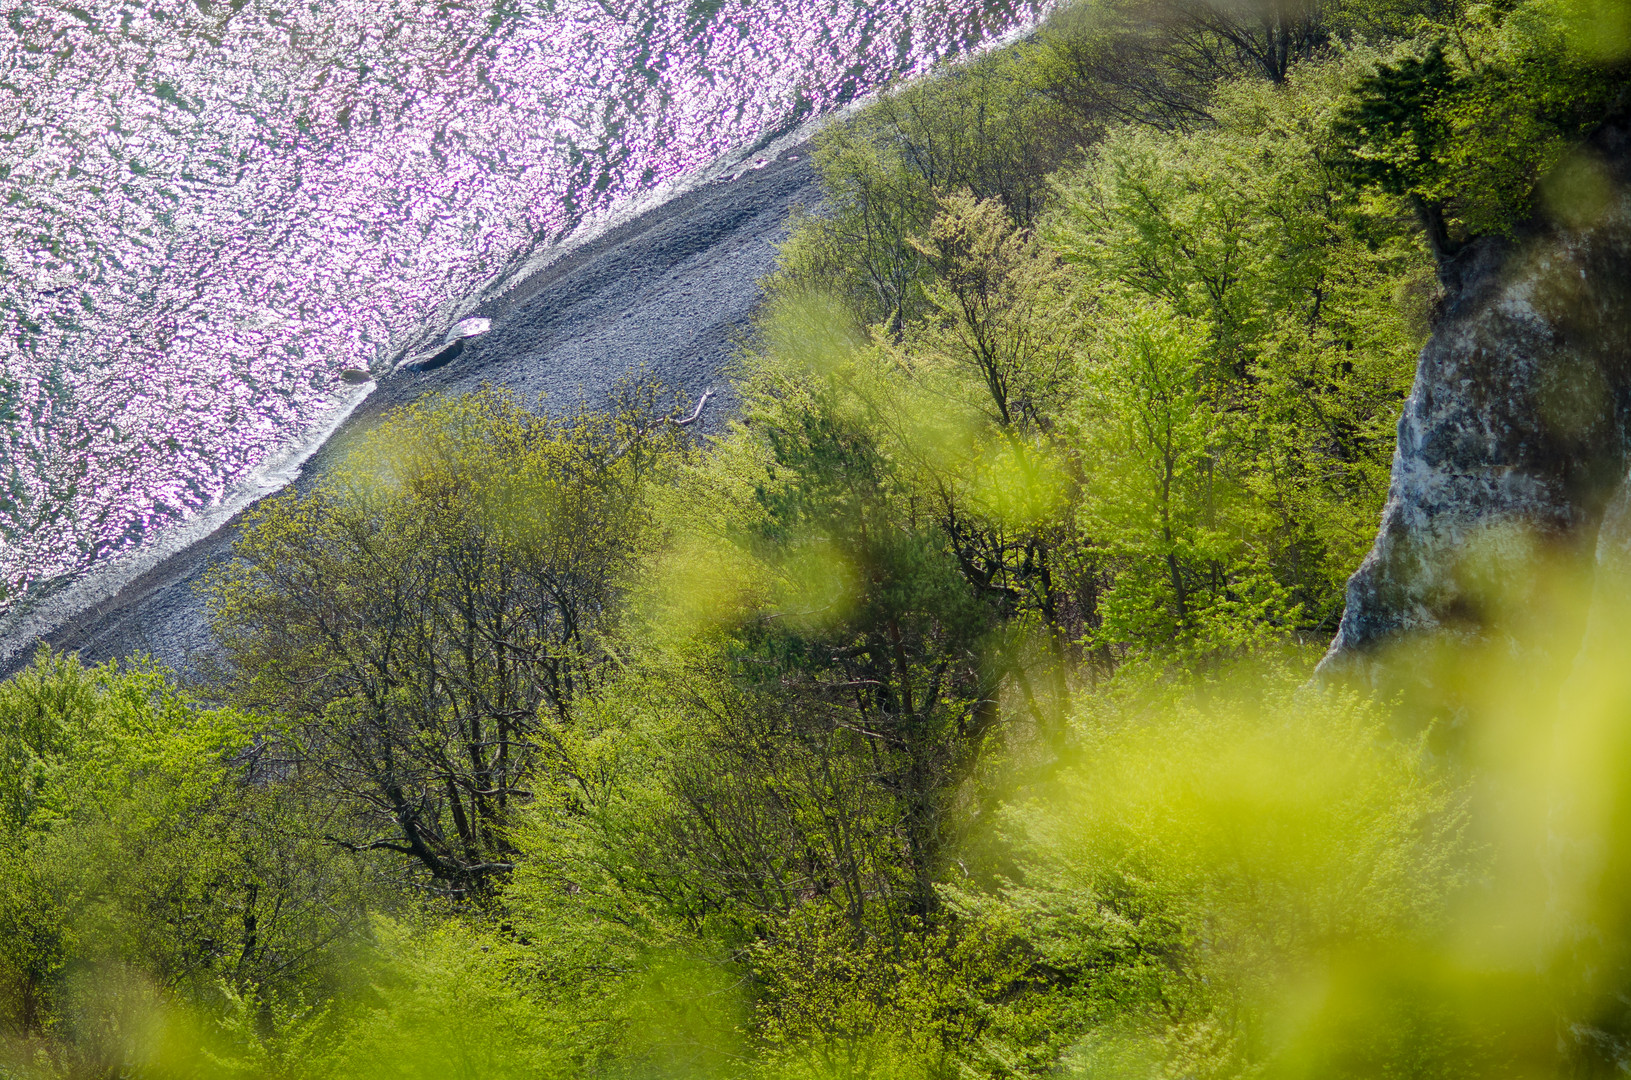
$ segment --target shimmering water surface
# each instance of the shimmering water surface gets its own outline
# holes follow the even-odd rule
[[[464,302],[593,215],[700,168],[720,155],[1032,20],[1042,4],[1009,0],[819,0],[502,0],[465,4],[371,0],[24,3],[5,11],[0,43],[0,609],[149,539],[160,528],[220,505],[263,465],[332,419],[359,392],[337,379],[344,367],[382,369],[402,348],[446,327]]]

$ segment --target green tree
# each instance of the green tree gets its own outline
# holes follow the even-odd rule
[[[1266,643],[1263,636],[1281,634],[1296,614],[1288,595],[1273,581],[1265,548],[1250,545],[1252,509],[1218,459],[1229,438],[1229,417],[1216,411],[1208,400],[1204,378],[1204,337],[1159,305],[1149,302],[1113,305],[1108,333],[1086,378],[1091,388],[1083,422],[1095,464],[1084,506],[1085,530],[1119,566],[1115,581],[1103,599],[1103,644],[1156,643],[1167,650],[1236,651]]]
[[[818,290],[842,299],[859,325],[883,324],[887,335],[898,339],[909,322],[924,313],[929,270],[910,238],[923,233],[939,211],[938,196],[966,189],[977,200],[996,200],[1022,227],[1032,224],[1049,200],[1049,176],[1078,152],[1093,130],[1047,94],[1031,45],[1022,44],[949,70],[935,79],[891,91],[850,121],[827,128],[817,138],[815,155],[826,195],[821,211],[796,216],[771,288],[796,293]]]
[[[1483,235],[1508,233],[1532,213],[1537,183],[1573,149],[1592,126],[1626,105],[1624,60],[1582,53],[1579,31],[1572,31],[1567,7],[1536,1],[1499,13],[1485,11],[1438,31],[1440,36],[1412,43],[1396,61],[1380,63],[1355,85],[1333,122],[1333,164],[1349,176],[1409,201],[1441,265],[1469,241]]]
[[[1395,64],[1383,64],[1356,88],[1353,100],[1334,123],[1334,135],[1352,147],[1341,166],[1360,180],[1375,183],[1392,194],[1407,197],[1420,218],[1432,250],[1441,261],[1453,256],[1458,246],[1449,236],[1443,201],[1431,196],[1442,189],[1446,164],[1440,159],[1451,134],[1445,101],[1457,88],[1457,78],[1445,55],[1442,43],[1433,43],[1423,57],[1405,57]]]
[[[252,722],[233,710],[203,710],[176,689],[167,671],[144,664],[83,669],[75,659],[42,652],[32,667],[0,685],[0,938],[0,1026],[7,1037],[57,1040],[45,1046],[69,1070],[91,1069],[100,1057],[128,1052],[147,1014],[172,1006],[216,1012],[230,997],[261,1002],[258,1028],[275,1024],[274,1004],[332,991],[344,959],[361,934],[367,872],[314,837],[317,826],[300,800],[281,788]]]
[[[454,896],[485,894],[512,868],[514,813],[527,799],[542,746],[540,716],[569,720],[575,700],[600,678],[609,659],[604,636],[616,614],[620,575],[642,532],[644,484],[663,466],[683,430],[663,421],[651,392],[634,391],[621,411],[555,420],[529,412],[500,392],[487,390],[463,398],[425,401],[393,415],[363,441],[346,464],[312,492],[271,499],[254,513],[229,565],[209,580],[211,621],[229,659],[221,688],[235,701],[283,718],[282,742],[300,769],[311,771],[351,819],[335,840],[359,851],[386,850],[405,855]]]
[[[1216,127],[1201,134],[1119,131],[1101,144],[1090,166],[1062,182],[1059,203],[1042,230],[1090,297],[1146,297],[1198,335],[1196,393],[1217,422],[1207,470],[1232,496],[1234,537],[1260,553],[1259,569],[1292,594],[1309,626],[1332,627],[1341,606],[1341,585],[1370,543],[1386,487],[1396,414],[1407,388],[1435,290],[1429,257],[1389,210],[1357,197],[1340,174],[1324,165],[1331,118],[1358,65],[1347,62],[1300,69],[1279,89],[1251,81],[1218,88]],[[1129,310],[1118,299],[1087,317],[1099,341],[1113,339]]]

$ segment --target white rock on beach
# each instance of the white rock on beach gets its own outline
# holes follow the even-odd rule
[[[491,319],[479,317],[471,317],[463,320],[454,325],[449,331],[445,339],[449,342],[459,339],[473,337],[486,333],[491,328]]]

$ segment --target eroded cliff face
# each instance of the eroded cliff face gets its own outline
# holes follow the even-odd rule
[[[1536,556],[1591,561],[1607,507],[1627,480],[1631,427],[1631,125],[1612,125],[1598,132],[1583,155],[1552,180],[1545,214],[1512,238],[1485,238],[1465,248],[1445,270],[1446,298],[1400,421],[1389,494],[1376,543],[1349,583],[1342,625],[1320,670],[1378,681],[1377,659],[1430,635],[1439,642],[1500,634],[1496,607],[1526,605],[1525,590],[1539,587]],[[1549,648],[1577,650],[1578,635],[1553,635]]]

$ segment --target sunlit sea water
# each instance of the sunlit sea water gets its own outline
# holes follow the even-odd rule
[[[84,2],[81,6],[21,2],[3,13],[0,59],[0,610],[147,542],[162,529],[222,505],[268,462],[333,419],[358,393],[336,379],[345,367],[380,369],[405,346],[443,328],[463,303],[593,217],[695,171],[719,156],[1032,21],[1044,3],[1015,1],[695,0],[689,3],[553,0],[418,4],[397,0]]]

